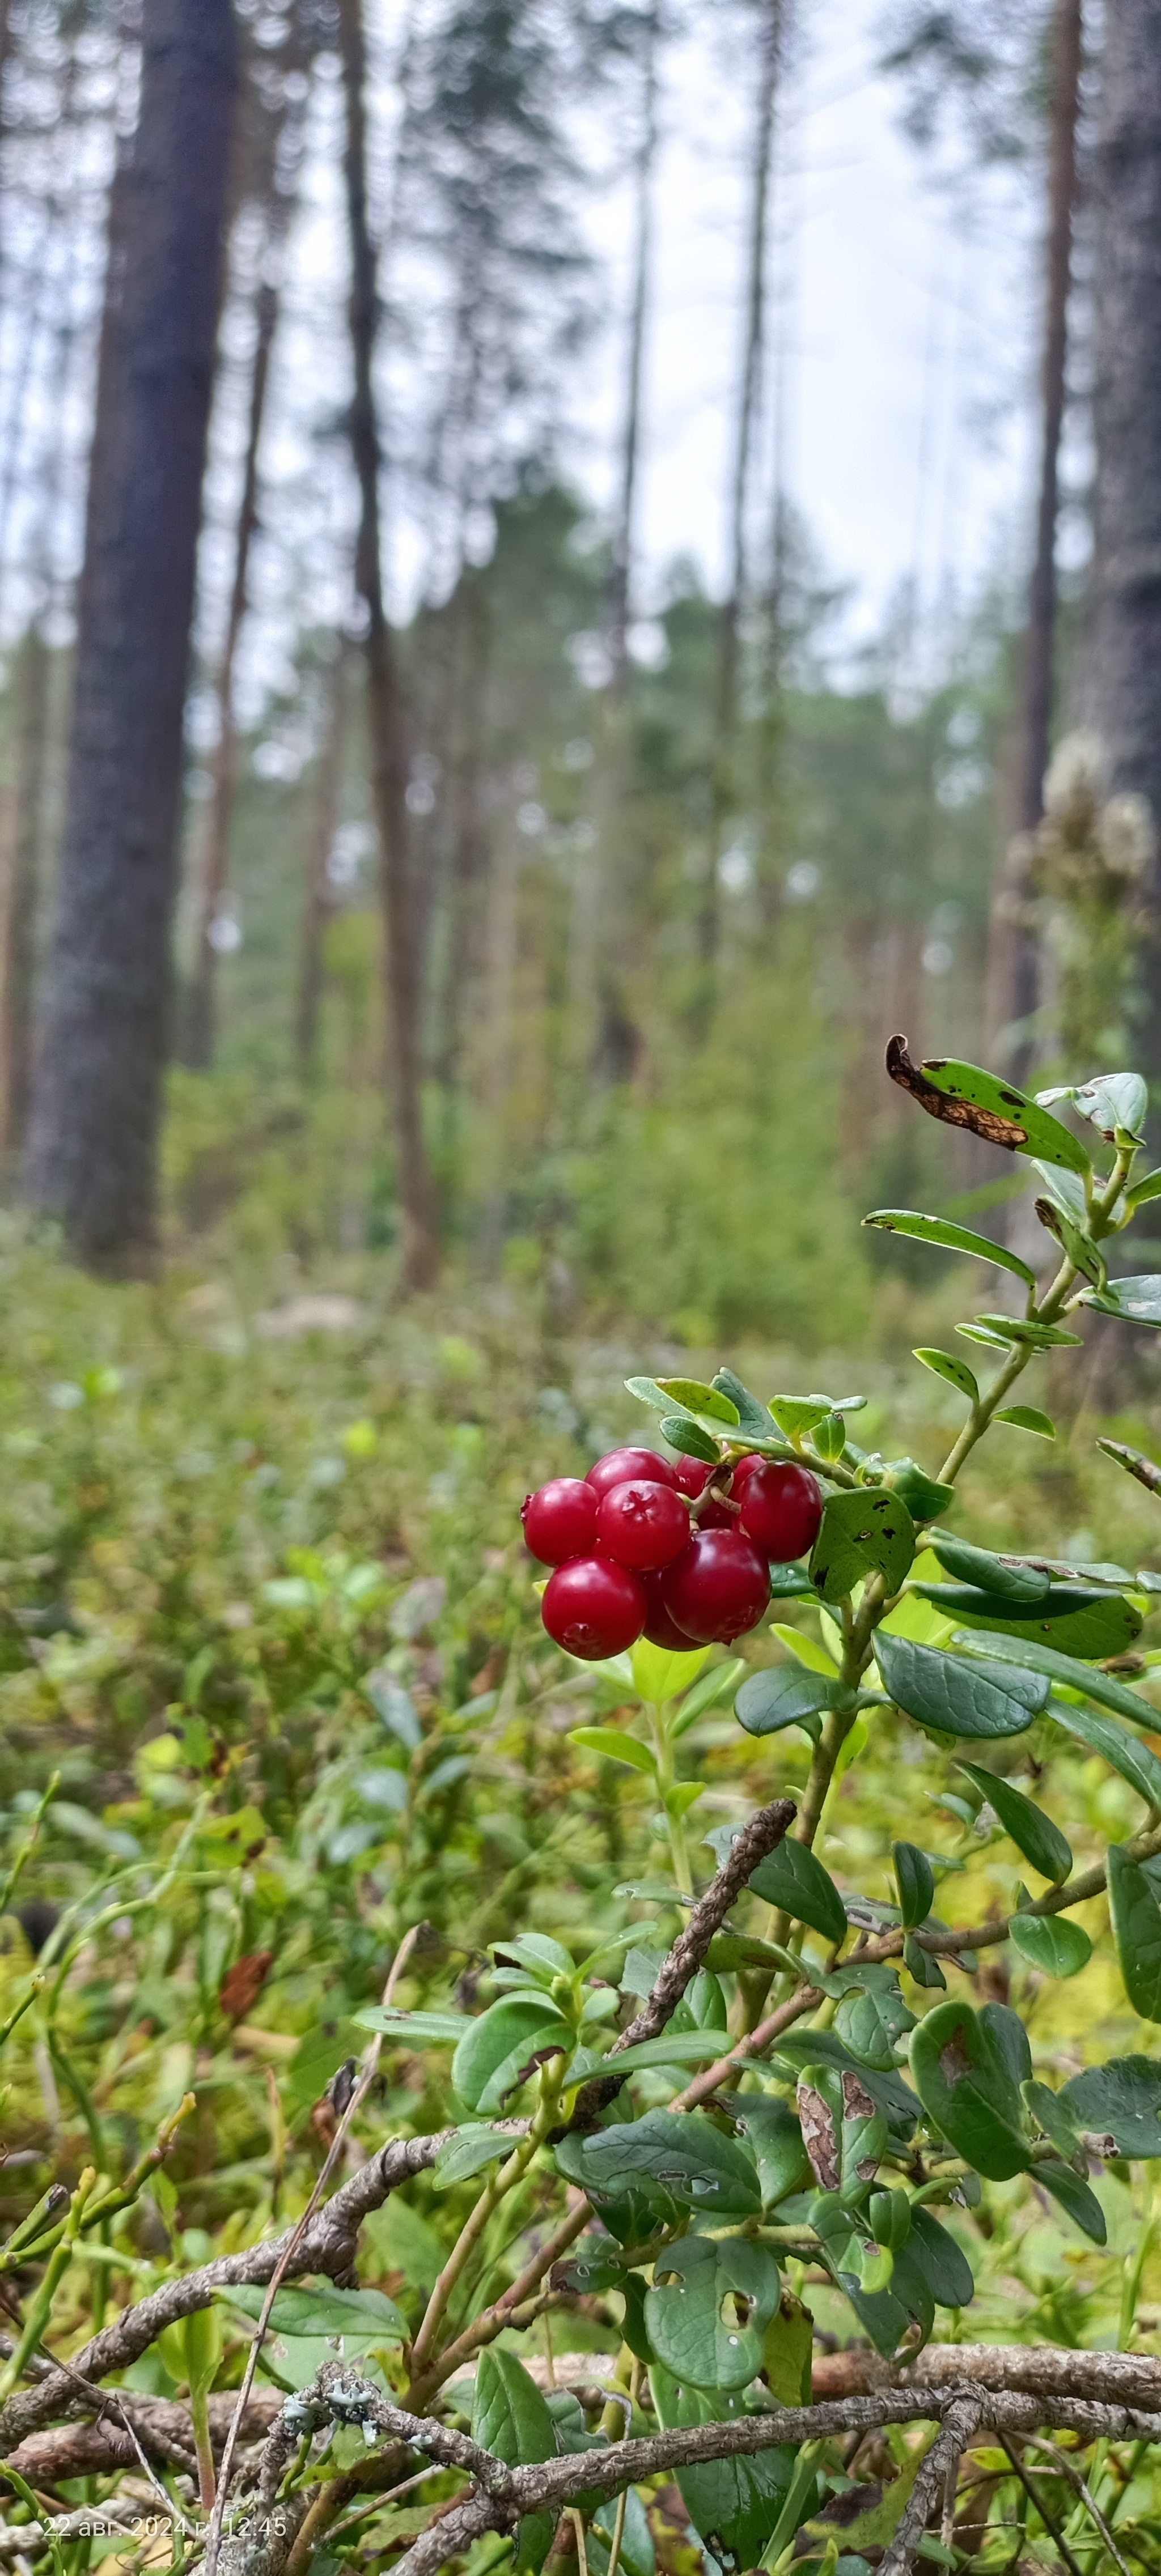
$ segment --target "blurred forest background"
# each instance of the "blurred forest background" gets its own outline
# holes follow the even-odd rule
[[[835,74],[851,14],[778,0],[10,0],[0,0],[0,1116],[11,1225],[47,1212],[84,1264],[120,1275],[179,1251],[339,1283],[376,1255],[405,1288],[504,1277],[533,1284],[557,1319],[628,1317],[689,1345],[747,1331],[842,1341],[859,1330],[868,1279],[855,1214],[926,1187],[941,1207],[1002,1224],[1007,1179],[917,1122],[880,1074],[885,1035],[989,1060],[1022,1082],[1160,1058],[1151,819],[1161,785],[1161,26],[1145,0],[890,1],[858,20],[866,80],[885,98],[941,225],[1006,235],[1005,363],[965,407],[969,435],[1017,456],[985,542],[924,586],[921,514],[953,507],[963,446],[935,469],[934,335],[918,403],[914,558],[868,612],[823,550],[795,493],[793,420],[804,100]],[[702,546],[665,562],[643,534],[675,386],[653,366],[659,261],[691,90],[728,100],[714,272],[735,345]],[[963,272],[931,285],[932,334],[970,293]],[[845,424],[852,479],[867,471],[856,417]]]

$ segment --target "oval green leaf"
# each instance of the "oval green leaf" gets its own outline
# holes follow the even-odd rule
[[[931,1545],[945,1571],[958,1581],[989,1591],[1005,1600],[1027,1602],[1043,1599],[1050,1589],[1050,1577],[1036,1568],[1019,1564],[1010,1564],[997,1555],[945,1532],[932,1533]]]
[[[1087,1709],[1080,1709],[1053,1697],[1049,1700],[1047,1712],[1053,1721],[1094,1752],[1099,1754],[1145,1799],[1149,1806],[1161,1812],[1161,1762],[1148,1746],[1132,1737],[1111,1718]]]
[[[968,2164],[991,2180],[1006,2180],[1029,2167],[1031,2151],[1022,2133],[1022,2106],[1018,2089],[989,2031],[969,2006],[950,2000],[933,2008],[911,2035],[911,2068],[917,2091],[931,2120]]]
[[[1081,1175],[1090,1169],[1090,1159],[1079,1141],[1043,1108],[1012,1085],[986,1070],[960,1060],[928,1059],[917,1069],[921,1102],[935,1114],[947,1116],[921,1097],[924,1090],[932,1090],[951,1105],[951,1123],[968,1126],[991,1141]]]
[[[964,1738],[1000,1738],[1021,1732],[1047,1703],[1047,1681],[1033,1672],[1009,1670],[1006,1665],[957,1656],[878,1631],[875,1652],[885,1687],[895,1704],[918,1723],[936,1731]]]
[[[1115,2152],[1130,2160],[1161,2160],[1161,2061],[1132,2054],[1083,2071],[1065,2084],[1059,2097],[1073,2123],[1088,2136],[1111,2137]]]
[[[916,1583],[915,1590],[950,1619],[964,1622],[976,1629],[1027,1638],[1059,1652],[1093,1660],[1117,1656],[1133,1644],[1143,1625],[1140,1611],[1120,1596],[1081,1585],[1055,1584],[1038,1600],[1006,1599],[969,1585]]]
[[[579,1748],[656,1778],[656,1763],[652,1752],[625,1730],[611,1727],[583,1727],[569,1731],[568,1741]]]
[[[1036,1436],[1054,1440],[1056,1436],[1055,1426],[1048,1415],[1037,1408],[1026,1406],[1015,1406],[998,1411],[993,1419],[1024,1430]]]
[[[719,1462],[722,1453],[718,1443],[700,1424],[687,1415],[663,1416],[660,1425],[661,1433],[670,1447],[701,1462],[715,1464]]]
[[[1037,2163],[1035,2170],[1037,2182],[1043,2186],[1090,2239],[1102,2247],[1107,2241],[1107,2224],[1101,2204],[1087,2182],[1066,2164],[1051,2158]]]
[[[837,1677],[831,1678],[797,1666],[779,1666],[750,1673],[736,1696],[734,1713],[747,1732],[760,1737],[793,1724],[805,1724],[819,1712],[852,1702],[852,1692]],[[809,1730],[817,1736],[817,1725]]]
[[[1108,1849],[1107,1860],[1109,1903],[1119,1962],[1126,1993],[1135,2011],[1144,2019],[1161,2023],[1161,1909],[1147,1873],[1123,1845],[1112,1844]]]
[[[935,1885],[931,1864],[925,1852],[907,1841],[896,1841],[892,1847],[892,1858],[899,1897],[902,1923],[905,1930],[915,1930],[928,1918],[934,1901]]]
[[[1084,1292],[1082,1302],[1100,1313],[1155,1329],[1161,1327],[1161,1275],[1148,1274],[1109,1281],[1103,1291],[1093,1288]]]
[[[486,2113],[500,2111],[522,2068],[539,2051],[554,2045],[568,2051],[573,2045],[571,2029],[545,1997],[538,1999],[515,1997],[499,2001],[470,2022],[455,2051],[451,2071],[454,2088],[469,2109]]]
[[[1061,1915],[1038,1916],[1027,1912],[1017,1912],[1011,1919],[1009,1932],[1013,1945],[1025,1960],[1043,1974],[1056,1979],[1066,1979],[1080,1972],[1088,1963],[1092,1954],[1092,1943],[1082,1927]]]
[[[915,1555],[915,1528],[903,1497],[888,1489],[870,1488],[860,1491],[835,1494],[828,1499],[808,1565],[815,1589],[826,1603],[837,1603],[870,1574],[881,1573],[892,1593],[902,1585]]]
[[[1079,1691],[1102,1706],[1131,1719],[1153,1732],[1158,1729],[1158,1713],[1152,1705],[1111,1676],[1051,1647],[1041,1645],[1032,1637],[1018,1641],[997,1633],[983,1648],[971,1631],[963,1631],[954,1640],[976,1658],[985,1656],[1040,1674]]]
[[[1058,1885],[1070,1875],[1074,1857],[1066,1838],[1048,1817],[1007,1779],[967,1761],[960,1766],[987,1798],[1008,1835],[1039,1875]]]
[[[657,1381],[660,1390],[671,1402],[697,1415],[705,1415],[732,1428],[739,1425],[739,1409],[730,1397],[713,1386],[687,1378],[674,1377]]]
[[[1028,1264],[1006,1246],[945,1219],[907,1210],[883,1209],[867,1214],[862,1221],[864,1225],[934,1244],[961,1254],[972,1256],[1009,1271],[1028,1285],[1035,1287],[1035,1274]]]
[[[916,1347],[912,1354],[919,1362],[974,1403],[979,1400],[979,1386],[974,1374],[964,1361],[935,1347]]]
[[[845,1908],[835,1883],[811,1849],[790,1835],[756,1867],[748,1882],[753,1892],[766,1902],[813,1929],[834,1945],[845,1939],[847,1924]]]

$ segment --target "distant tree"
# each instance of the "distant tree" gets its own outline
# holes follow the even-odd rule
[[[171,950],[185,698],[201,489],[215,357],[230,146],[237,77],[237,38],[231,0],[143,0],[140,117],[114,189],[78,624],[67,803],[48,1003],[34,1091],[27,1185],[35,1206],[61,1220],[72,1253],[94,1267],[123,1268],[149,1258],[156,1234],[157,1139],[170,1026]]]
[[[1094,286],[1096,501],[1088,669],[1088,710],[1106,757],[1109,788],[1146,797],[1156,832],[1161,825],[1161,13],[1154,0],[1107,0],[1096,177],[1096,233]],[[1155,926],[1150,955],[1145,1061],[1151,1077],[1161,1075],[1161,954]]]

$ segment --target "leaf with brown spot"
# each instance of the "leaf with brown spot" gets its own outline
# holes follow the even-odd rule
[[[825,2191],[838,2191],[841,2177],[838,2122],[822,2093],[803,2076],[798,2082],[796,2095],[803,2140],[811,2167],[820,2188]]]
[[[905,1036],[895,1033],[888,1042],[885,1065],[891,1079],[911,1094],[925,1112],[938,1120],[972,1132],[991,1144],[1037,1157],[1056,1166],[1083,1174],[1091,1168],[1089,1158],[1080,1142],[1055,1118],[1016,1088],[982,1068],[952,1059],[931,1059],[918,1066],[911,1060]]]

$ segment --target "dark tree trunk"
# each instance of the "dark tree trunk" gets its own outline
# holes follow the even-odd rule
[[[25,1141],[30,1092],[36,917],[49,730],[50,656],[38,625],[34,622],[22,642],[16,665],[16,789],[9,871],[3,910],[2,997],[0,1004],[0,1151],[6,1159],[18,1157]]]
[[[28,1189],[37,1207],[61,1219],[71,1251],[95,1267],[125,1268],[149,1256],[155,1242],[157,1141],[170,1019],[171,951],[185,698],[203,470],[215,357],[231,130],[237,82],[237,41],[231,0],[144,0],[140,126],[115,188],[81,586],[68,792],[48,1012],[34,1089]]]
[[[374,387],[374,356],[379,316],[374,253],[368,221],[365,91],[366,63],[362,0],[338,0],[347,121],[344,169],[351,256],[350,320],[355,384],[348,422],[361,502],[355,582],[368,614],[365,645],[372,784],[379,840],[384,920],[387,1017],[401,1228],[401,1280],[408,1289],[431,1285],[440,1268],[435,1195],[422,1124],[420,1039],[421,983],[406,806],[407,764],[395,647],[384,601],[379,494],[381,451]]]
[[[1155,827],[1161,828],[1161,13],[1154,0],[1110,0],[1106,10],[1097,165],[1097,221],[1094,290],[1097,478],[1088,697],[1089,712],[1106,754],[1111,790],[1138,792],[1149,801]],[[1161,1071],[1161,948],[1153,944],[1145,1068],[1156,1078]]]
[[[327,678],[327,699],[323,737],[319,753],[303,916],[295,1029],[296,1058],[300,1075],[309,1080],[317,1071],[320,1015],[324,977],[323,947],[326,924],[334,905],[327,868],[339,819],[349,653],[346,640],[340,636]]]
[[[1024,834],[1034,831],[1043,814],[1043,784],[1049,756],[1054,693],[1057,586],[1056,553],[1059,507],[1059,460],[1067,391],[1068,321],[1077,176],[1077,131],[1083,51],[1082,0],[1057,0],[1054,15],[1044,319],[1041,370],[1041,434],[1035,553],[1024,647],[1017,827]],[[1017,869],[1017,885],[1006,889],[1009,918],[1000,923],[999,1018],[1004,1025],[1025,1024],[1036,1010],[1039,993],[1039,954],[1035,935],[1020,917],[1027,897]],[[1030,1039],[1020,1039],[1009,1060],[1015,1079],[1023,1079],[1033,1052]]]

